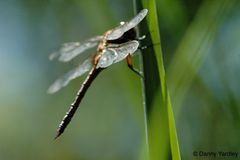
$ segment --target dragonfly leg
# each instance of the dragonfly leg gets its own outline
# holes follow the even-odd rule
[[[128,54],[127,58],[126,58],[128,66],[132,71],[142,78],[143,78],[143,76],[139,71],[134,68],[132,64],[131,56],[132,55]]]
[[[141,46],[138,47],[139,50],[144,50],[155,46],[156,45],[160,45],[160,43],[155,43],[153,44]]]
[[[146,37],[146,35],[142,35],[141,37],[136,38],[136,40],[140,41],[145,39]]]

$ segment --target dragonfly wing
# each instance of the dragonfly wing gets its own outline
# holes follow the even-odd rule
[[[134,40],[133,41],[125,42],[127,43],[109,45],[103,52],[102,55],[99,60],[97,66],[97,68],[105,68],[109,66],[122,60],[127,57],[128,54],[132,54],[138,49],[139,43],[138,41]]]
[[[60,90],[61,88],[65,86],[72,80],[78,77],[79,77],[91,69],[93,65],[92,63],[92,59],[90,58],[84,61],[84,62],[74,69],[65,74],[64,76],[58,79],[49,87],[48,92],[49,93],[51,94],[56,92]]]
[[[107,48],[103,50],[101,54],[101,56],[96,67],[97,68],[105,68],[113,64],[118,55],[117,54],[117,53],[114,48]]]
[[[148,11],[147,9],[144,9],[142,10],[133,18],[128,22],[126,22],[122,25],[119,26],[115,28],[107,35],[106,39],[109,40],[114,40],[120,38],[124,33],[132,28],[133,28],[142,21],[145,16],[147,15]]]
[[[117,53],[117,57],[114,61],[114,63],[116,63],[120,61],[121,61],[126,58],[128,54],[132,54],[131,55],[138,49],[139,43],[138,41],[134,40],[132,41],[131,41],[124,43],[123,43],[118,46],[120,47],[114,48]]]
[[[62,45],[59,51],[54,52],[49,55],[49,59],[52,60],[60,56],[61,54],[70,52],[72,50],[77,47],[79,47],[80,43],[78,42],[70,42],[66,43],[62,44]]]
[[[97,46],[98,42],[104,37],[101,36],[98,36],[88,39],[82,43],[76,42],[64,43],[60,49],[60,50],[51,54],[50,53],[49,59],[52,60],[58,57],[59,57],[58,60],[62,62],[67,62],[71,60],[81,53],[82,53],[88,49],[92,48],[96,46]]]

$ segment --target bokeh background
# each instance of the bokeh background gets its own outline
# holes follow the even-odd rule
[[[57,126],[67,110],[83,80],[84,76],[75,80],[66,87],[54,95],[48,95],[46,92],[50,84],[57,78],[78,64],[81,59],[77,58],[69,64],[48,61],[48,55],[59,48],[61,44],[65,42],[80,41],[93,36],[101,34],[115,26],[121,21],[130,19],[134,14],[132,1],[126,0],[91,0],[87,1],[81,0],[12,0],[6,1],[0,0],[0,159],[7,160],[33,159],[106,160],[136,160],[144,157],[144,146],[145,138],[141,81],[139,77],[130,71],[124,62],[114,65],[100,74],[88,91],[79,109],[71,123],[63,135],[57,140],[53,140]],[[219,1],[215,0],[210,2],[199,0],[156,0],[158,12],[163,51],[168,81],[172,97],[181,154],[184,159],[194,159],[192,152],[201,150],[206,151],[236,151],[240,152],[240,98],[240,87],[239,83],[240,77],[240,5],[238,1],[231,0],[221,6],[223,11],[216,14],[218,18],[208,19],[213,11],[219,9]],[[178,74],[187,75],[194,70],[194,75],[190,81],[182,79],[183,83],[177,84]],[[185,70],[175,66],[184,66],[184,58],[194,66]],[[201,40],[200,33],[208,33],[204,37],[209,37],[208,41]],[[214,27],[208,32],[204,30],[208,24]],[[134,57],[134,64],[138,67],[138,57]],[[180,54],[186,51],[193,54]],[[175,56],[180,55],[179,61]],[[194,46],[197,50],[191,51]]]

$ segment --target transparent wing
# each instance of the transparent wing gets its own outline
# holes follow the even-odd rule
[[[107,48],[103,50],[100,58],[96,67],[97,68],[105,68],[113,64],[115,59],[117,58],[117,52],[112,48]]]
[[[49,59],[52,60],[58,57],[59,57],[58,60],[62,62],[67,62],[71,60],[81,53],[82,53],[88,49],[92,48],[98,45],[98,42],[104,37],[100,36],[98,36],[88,39],[82,43],[76,42],[64,43],[60,49],[60,50],[51,54],[50,53]]]
[[[97,68],[105,68],[109,66],[122,60],[127,57],[128,54],[132,54],[131,55],[138,49],[139,43],[139,42],[135,40],[120,44],[111,44],[104,50],[100,59],[99,60],[98,65],[97,63]]]
[[[47,92],[51,94],[56,92],[60,90],[61,88],[65,86],[72,80],[78,77],[79,77],[91,69],[93,65],[92,64],[92,58],[90,58],[84,61],[84,62],[74,69],[65,74],[64,76],[56,80],[49,88]]]
[[[117,52],[117,57],[114,62],[115,63],[116,63],[126,58],[128,54],[132,54],[131,55],[138,49],[139,43],[138,41],[135,40],[131,41],[130,41],[122,44],[121,43],[119,47],[113,49]]]
[[[137,24],[141,22],[146,15],[147,15],[148,11],[147,9],[144,9],[138,13],[135,17],[128,22],[126,22],[122,25],[119,26],[115,28],[107,35],[106,39],[109,40],[114,40],[120,38],[124,33],[132,28],[134,28]]]

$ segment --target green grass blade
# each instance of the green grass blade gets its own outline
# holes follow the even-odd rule
[[[150,35],[144,40],[143,45],[148,45],[152,44],[154,46],[142,51],[142,68],[144,75],[144,80],[143,80],[145,103],[145,108],[146,130],[148,150],[150,160],[168,159],[172,159],[176,160],[181,159],[179,150],[174,118],[173,114],[172,107],[167,87],[165,76],[165,71],[163,62],[159,28],[157,15],[156,8],[155,0],[140,0],[142,1],[136,0],[135,2],[136,10],[139,11],[143,8],[147,8],[149,11],[147,18],[147,20],[139,25],[139,29],[141,34],[145,34],[150,33]]]
[[[176,116],[177,118],[181,111],[182,103],[186,94],[199,70],[206,56],[214,42],[219,28],[225,17],[232,9],[232,8],[236,2],[235,0],[214,0],[210,1],[205,1],[201,6],[195,17],[179,45],[177,50],[171,62],[168,72],[167,76],[169,84],[169,90],[171,94],[173,106],[174,106]]]

